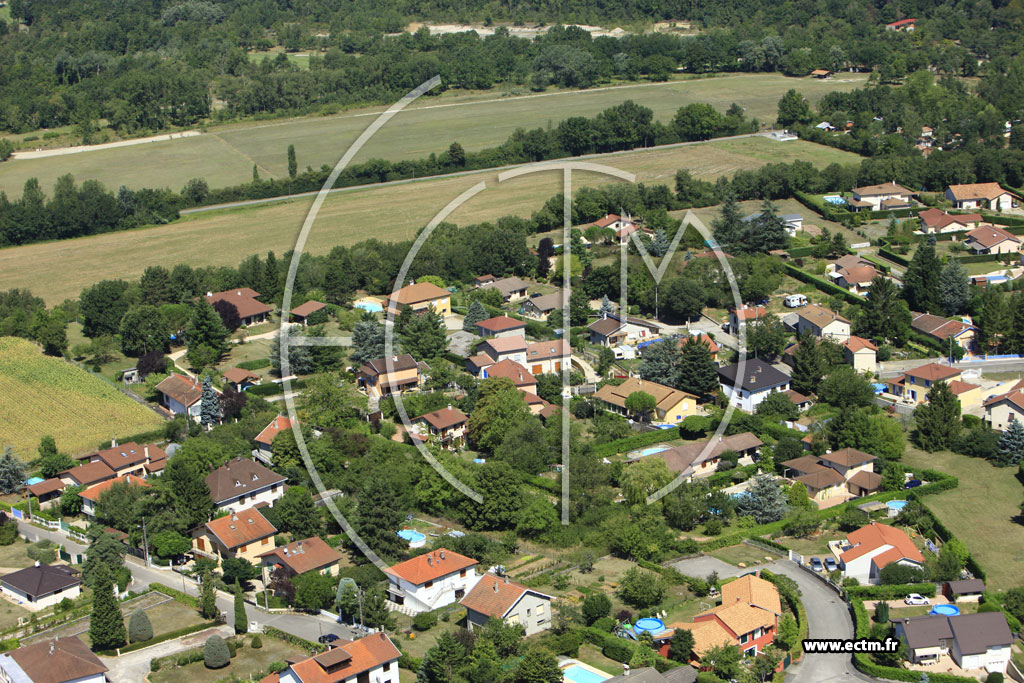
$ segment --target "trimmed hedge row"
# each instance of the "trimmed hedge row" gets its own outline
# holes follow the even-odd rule
[[[1002,260],[1003,254],[977,254],[975,255],[968,255],[955,257],[962,263],[996,262],[997,262]]]
[[[910,262],[907,258],[892,251],[886,247],[880,246],[878,249],[878,254],[889,260],[905,267],[909,266]]]
[[[849,597],[863,599],[876,599],[893,600],[902,598],[911,593],[917,593],[927,597],[934,597],[936,593],[936,584],[929,582],[922,583],[889,585],[863,585],[846,587],[845,589]]]
[[[870,262],[880,271],[887,275],[891,273],[891,265],[885,263],[879,259],[871,255],[859,255],[859,257]]]
[[[240,362],[235,367],[251,371],[271,366],[271,362],[269,358],[263,358]]]
[[[216,620],[212,620],[164,633],[149,640],[130,644],[116,650],[96,650],[97,654],[108,656],[118,656],[118,651],[122,655],[170,640],[201,631],[218,625],[220,622]]]
[[[790,263],[784,263],[785,268],[790,275],[796,279],[814,286],[820,290],[830,295],[838,295],[843,297],[847,301],[851,303],[863,303],[862,298],[834,284],[807,272]]]
[[[311,654],[318,654],[323,652],[327,649],[326,646],[307,640],[271,626],[263,626],[263,633],[268,636],[273,637],[305,650]]]
[[[284,389],[283,383],[276,383],[275,382],[251,386],[245,390],[247,394],[259,396],[271,396],[283,393]],[[307,381],[301,379],[291,380],[291,387],[293,391],[304,388]]]
[[[796,258],[810,256],[814,253],[814,246],[804,246],[802,247],[798,247],[788,250],[789,257]]]

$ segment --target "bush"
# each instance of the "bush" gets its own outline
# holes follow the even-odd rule
[[[615,627],[616,623],[615,619],[609,616],[608,616],[597,619],[592,625],[593,627],[599,630],[607,632],[611,632],[614,627]]]
[[[268,671],[272,673],[278,673],[282,671],[287,668],[287,663],[283,661],[279,660],[275,660],[268,665]]]
[[[1004,675],[999,672],[992,672],[988,674],[985,680],[985,683],[1003,683],[1004,679]]]
[[[237,654],[237,643],[233,640],[227,640],[226,643],[228,650],[230,658],[234,658]]]
[[[151,672],[158,672],[161,666],[160,659],[156,658],[151,659],[150,666]]]
[[[251,640],[251,645],[250,645],[252,649],[262,649],[262,642],[258,635],[254,635]]]
[[[230,661],[230,652],[227,644],[223,638],[217,635],[212,635],[206,641],[203,650],[203,657],[206,668],[217,669],[227,666]]]
[[[425,631],[437,625],[438,621],[438,617],[436,613],[432,612],[423,612],[416,614],[413,618],[413,627],[418,631]]]
[[[150,621],[145,611],[141,609],[135,609],[131,614],[129,621],[128,632],[129,642],[132,643],[148,641],[153,638],[153,629]]]
[[[907,594],[916,593],[926,597],[933,597],[936,593],[936,585],[932,583],[915,583],[911,584],[850,586],[847,590],[849,597],[865,600],[873,600],[877,599],[892,600],[904,598]]]
[[[613,640],[609,639],[602,649],[602,654],[611,659],[620,662],[626,663],[632,658],[633,652],[633,648],[624,640],[620,638],[616,638]]]
[[[13,544],[18,539],[18,527],[16,522],[12,521],[7,521],[0,524],[0,546],[5,546]]]

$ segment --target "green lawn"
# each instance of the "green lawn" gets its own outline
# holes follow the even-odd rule
[[[890,611],[890,619],[906,618],[927,615],[933,607],[929,605],[917,605],[896,608],[891,606]],[[962,614],[976,613],[978,609],[978,603],[958,603],[957,606]]]
[[[581,661],[600,670],[610,674],[617,675],[622,669],[622,664],[603,655],[600,649],[593,645],[586,643],[580,647],[576,658]]]
[[[0,546],[0,568],[11,569],[19,569],[27,567],[33,564],[33,561],[27,556],[26,552],[30,545],[23,542],[22,538],[17,538],[14,543],[6,546]]]
[[[828,553],[828,542],[832,540],[837,540],[845,538],[846,534],[838,531],[830,531],[813,538],[796,538],[786,537],[777,539],[778,542],[787,547],[802,555],[819,555]]]
[[[228,666],[217,670],[206,669],[204,662],[196,662],[183,667],[178,667],[173,664],[174,657],[161,659],[163,666],[160,671],[149,675],[148,680],[154,683],[211,683],[224,680],[258,680],[257,674],[266,674],[267,665],[275,661],[285,661],[291,659],[302,659],[307,656],[304,650],[274,638],[261,637],[263,646],[259,649],[253,649],[249,646],[251,637],[244,637],[245,646],[238,648],[237,653]],[[165,668],[171,665],[175,668]]]
[[[1024,488],[1016,477],[1016,468],[997,468],[985,461],[948,452],[926,453],[909,445],[903,462],[914,467],[929,467],[957,476],[959,480],[959,488],[925,497],[924,502],[955,535],[966,543],[972,554],[986,572],[988,587],[1004,590],[1021,585],[1024,581],[1019,568],[1024,565],[1024,531],[1020,523],[1020,503],[1024,496]]]
[[[720,549],[707,554],[733,565],[738,565],[742,563],[747,567],[778,559],[779,555],[770,553],[762,549],[751,546],[747,544],[741,544]],[[771,557],[771,560],[766,560],[766,557]]]
[[[775,120],[778,100],[788,90],[795,87],[813,103],[829,92],[846,91],[865,85],[866,75],[851,74],[835,79],[795,79],[776,74],[732,74],[695,79],[685,78],[665,83],[639,83],[580,91],[560,91],[514,96],[494,90],[476,93],[452,91],[422,98],[377,133],[353,161],[358,162],[373,158],[395,160],[419,158],[445,150],[455,140],[471,151],[502,144],[518,128],[554,125],[567,116],[589,116],[630,99],[653,110],[656,121],[669,122],[679,107],[696,102],[710,103],[722,113],[734,102],[745,108],[747,116],[766,121]],[[213,188],[250,181],[254,163],[263,177],[283,177],[287,171],[287,147],[294,144],[300,169],[336,163],[342,153],[384,107],[365,107],[331,115],[209,126],[204,135],[73,155],[18,161],[0,166],[0,189],[19,196],[26,179],[36,176],[47,193],[61,174],[70,173],[79,181],[96,178],[109,187],[169,187],[178,191],[191,177],[204,177]],[[780,150],[781,159],[766,155],[762,161],[785,161],[787,152]],[[289,59],[301,64],[303,57],[289,54]]]

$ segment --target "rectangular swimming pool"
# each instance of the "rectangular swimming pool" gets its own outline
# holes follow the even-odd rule
[[[591,671],[576,664],[574,664],[562,670],[565,683],[600,683],[612,677]]]

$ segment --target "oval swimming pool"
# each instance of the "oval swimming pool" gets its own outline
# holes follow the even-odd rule
[[[886,506],[888,509],[888,517],[897,517],[909,502],[906,500],[893,500],[887,502]]]
[[[937,605],[932,607],[929,614],[933,615],[952,616],[956,616],[960,614],[959,608],[954,605]]]
[[[656,633],[665,630],[664,623],[661,619],[653,618],[642,618],[637,620],[634,626],[634,631],[638,636],[644,632]]]
[[[425,545],[426,538],[425,534],[416,531],[411,529],[403,529],[397,532],[397,535],[409,543],[410,548],[418,548]]]

